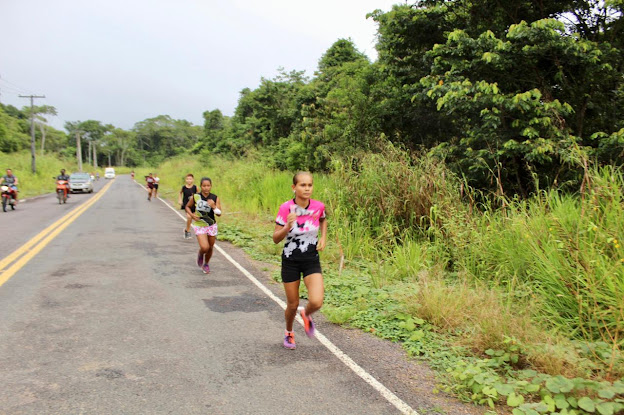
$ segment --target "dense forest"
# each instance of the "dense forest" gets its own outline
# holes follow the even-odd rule
[[[98,164],[133,165],[156,164],[165,158],[189,151],[199,154],[218,154],[239,157],[255,152],[274,168],[294,170],[330,171],[333,158],[379,150],[387,140],[408,149],[441,157],[472,186],[502,194],[527,196],[538,188],[579,184],[586,163],[620,164],[624,158],[623,2],[619,0],[558,1],[434,0],[394,6],[390,12],[373,11],[368,17],[378,23],[377,61],[372,62],[347,39],[339,39],[320,57],[317,70],[311,78],[300,71],[283,69],[272,79],[262,78],[259,87],[242,89],[234,115],[225,117],[219,109],[205,110],[203,128],[163,115],[140,121],[129,132],[95,120],[66,122],[66,133],[47,126],[45,116],[57,113],[53,106],[35,107],[38,148],[72,157],[79,137],[84,160],[97,160]],[[29,107],[22,110],[3,105],[0,109],[0,151],[9,152],[29,147]]]

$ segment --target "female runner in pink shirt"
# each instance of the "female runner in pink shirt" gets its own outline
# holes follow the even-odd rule
[[[294,175],[292,187],[295,197],[280,206],[276,220],[276,224],[272,240],[277,244],[286,238],[282,254],[282,266],[281,275],[287,299],[287,306],[285,312],[286,331],[283,346],[289,349],[296,349],[293,328],[293,323],[298,310],[303,320],[305,332],[308,337],[314,336],[315,328],[311,315],[320,309],[323,303],[324,295],[324,285],[318,250],[322,251],[326,244],[327,224],[324,204],[319,201],[311,199],[313,188],[313,176],[307,172],[300,172]],[[299,307],[299,288],[302,275],[308,292],[308,301],[305,308]]]

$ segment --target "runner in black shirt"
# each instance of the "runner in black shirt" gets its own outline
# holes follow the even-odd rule
[[[193,184],[194,180],[194,175],[190,173],[185,176],[185,185],[181,189],[179,193],[178,202],[180,205],[182,210],[185,210],[187,204],[189,200],[197,191],[197,187]],[[187,219],[186,226],[184,230],[184,239],[191,239],[192,236],[190,230],[192,218],[187,212]],[[196,208],[192,207],[192,212],[194,212]]]

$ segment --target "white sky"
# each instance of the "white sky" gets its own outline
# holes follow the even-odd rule
[[[163,114],[203,125],[203,111],[219,108],[225,115],[232,115],[241,90],[246,87],[257,88],[261,77],[273,78],[279,66],[289,70],[305,70],[307,76],[312,76],[323,53],[339,38],[351,38],[359,50],[376,60],[375,39],[377,24],[365,15],[376,9],[387,11],[405,0],[257,0],[0,0],[0,102],[21,108],[30,101],[17,95],[46,95],[45,99],[35,99],[35,105],[55,105],[59,114],[49,121],[57,128],[62,128],[64,122],[93,119],[129,130],[137,121]]]

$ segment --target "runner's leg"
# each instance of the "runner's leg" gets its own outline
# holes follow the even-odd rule
[[[283,283],[287,300],[286,308],[284,313],[285,317],[286,326],[286,330],[290,332],[293,330],[293,324],[295,317],[297,313],[297,309],[299,304],[299,292],[300,280],[298,280],[293,282]]]
[[[308,301],[306,306],[305,311],[308,316],[317,311],[321,308],[324,300],[324,284],[322,274],[318,273],[314,273],[304,277],[304,283],[306,286],[308,293]]]
[[[204,259],[206,254],[210,249],[210,245],[208,239],[208,235],[204,234],[200,234],[202,235],[197,235],[196,234],[199,245],[199,251],[204,257]],[[204,262],[206,262],[205,259]]]
[[[208,250],[205,253],[205,263],[209,262],[213,253],[213,248],[216,241],[216,236],[205,235],[207,236],[207,238],[209,246]]]
[[[186,214],[187,219],[186,222],[186,226],[185,230],[188,232],[190,232],[190,228],[192,220],[191,216],[187,213]]]

